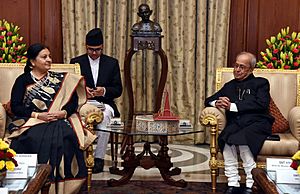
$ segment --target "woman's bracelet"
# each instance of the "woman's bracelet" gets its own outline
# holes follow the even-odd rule
[[[67,118],[67,111],[66,110],[62,110],[65,114],[64,113],[64,118]]]

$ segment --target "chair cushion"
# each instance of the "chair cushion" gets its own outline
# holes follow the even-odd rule
[[[286,132],[289,128],[289,125],[287,119],[284,118],[284,117],[277,106],[272,98],[270,100],[269,109],[270,113],[275,119],[275,120],[272,127],[272,133],[282,133]]]
[[[290,133],[278,133],[278,134],[280,137],[280,141],[274,141],[266,140],[264,143],[259,155],[278,156],[293,156],[293,154],[297,152],[299,148],[299,141]]]

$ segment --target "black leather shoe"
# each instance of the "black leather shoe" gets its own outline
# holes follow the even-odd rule
[[[247,187],[243,190],[243,193],[241,194],[252,194],[252,189]]]
[[[224,194],[232,194],[236,193],[236,191],[240,188],[237,187],[229,186],[225,192]]]
[[[95,158],[94,161],[94,166],[92,170],[92,173],[98,173],[103,172],[104,162],[104,160],[99,158]]]

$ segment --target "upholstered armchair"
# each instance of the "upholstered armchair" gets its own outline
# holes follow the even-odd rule
[[[5,138],[10,134],[6,130],[6,126],[10,119],[8,114],[4,107],[10,100],[11,89],[17,77],[24,72],[24,68],[25,64],[9,63],[0,63],[0,138]],[[80,113],[82,120],[85,125],[85,127],[89,130],[94,134],[93,127],[97,124],[101,123],[103,118],[103,114],[100,109],[90,104],[86,104],[81,107],[79,114]],[[54,71],[65,72],[69,72],[80,75],[80,68],[79,64],[52,64],[51,70]],[[90,189],[91,185],[92,169],[94,165],[93,148],[91,144],[86,150],[86,164],[88,171],[88,178],[87,182],[88,186],[88,190]]]
[[[273,131],[277,130],[277,133],[280,137],[280,141],[276,141],[266,140],[257,158],[257,167],[261,168],[265,167],[266,158],[274,157],[281,158],[291,157],[299,148],[300,134],[300,71],[294,70],[263,69],[254,69],[254,75],[257,76],[264,77],[269,80],[271,97],[274,102],[270,107],[270,111],[275,118],[275,124],[273,124]],[[206,107],[201,113],[200,117],[199,117],[201,124],[208,127],[210,132],[210,151],[211,155],[209,164],[211,173],[212,190],[216,191],[217,176],[220,174],[219,169],[224,167],[224,162],[217,143],[218,135],[226,125],[226,119],[224,110],[220,110],[214,107]],[[215,88],[217,92],[225,83],[233,78],[233,68],[218,68],[216,72],[216,84]],[[287,124],[287,131],[283,132],[284,129],[275,129],[282,126],[285,119]],[[242,167],[241,162],[238,166]],[[274,114],[274,109],[277,110]],[[282,130],[282,132],[278,132],[278,131]]]

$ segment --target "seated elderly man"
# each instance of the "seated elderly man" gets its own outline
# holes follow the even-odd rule
[[[213,106],[221,109],[225,109],[226,113],[227,123],[224,129],[218,137],[218,143],[224,157],[225,174],[228,179],[228,188],[225,194],[237,193],[241,193],[240,184],[240,177],[238,173],[238,159],[237,150],[239,150],[239,154],[243,162],[244,170],[246,174],[246,188],[242,190],[242,193],[247,194],[252,193],[251,189],[254,182],[250,171],[257,166],[255,160],[267,136],[271,135],[271,130],[274,119],[269,113],[270,87],[268,80],[261,77],[255,77],[252,72],[253,72],[256,62],[256,58],[253,54],[246,52],[242,52],[237,55],[233,71],[234,79],[226,83],[220,90],[210,97],[205,100],[205,106]]]

